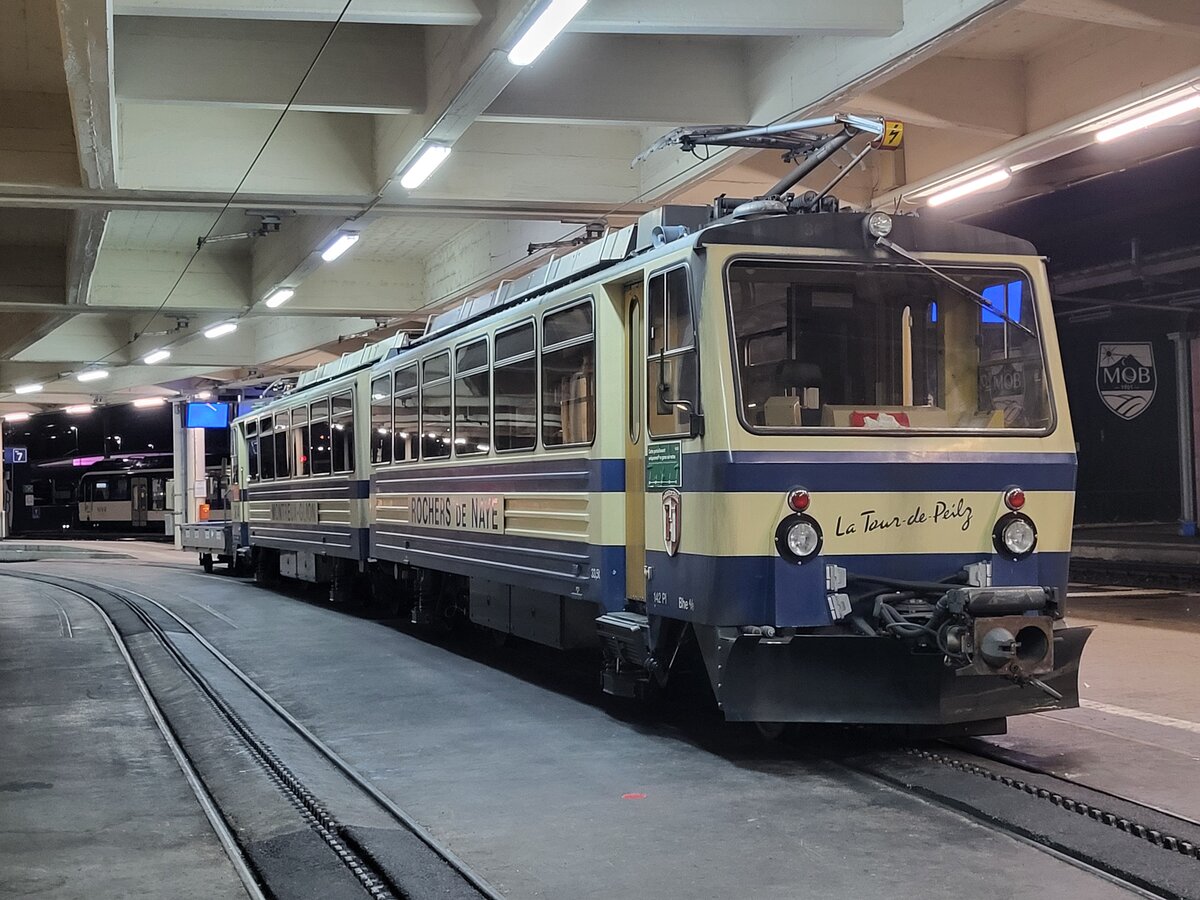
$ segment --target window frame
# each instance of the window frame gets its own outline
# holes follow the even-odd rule
[[[392,391],[390,398],[392,409],[392,458],[391,465],[406,465],[420,462],[421,421],[420,360],[414,360],[389,370],[392,377]],[[399,459],[396,450],[396,442],[398,435],[396,408],[397,399],[405,399],[411,396],[416,400],[416,452],[413,456]],[[414,385],[404,388],[402,393],[396,386],[398,382],[397,374],[413,370],[416,376]]]
[[[258,416],[259,463],[260,481],[271,481],[275,479],[276,470],[273,438],[274,434],[274,413]],[[271,467],[272,471],[270,477],[265,476],[263,464],[265,457],[263,453],[263,433],[269,434],[271,450]],[[264,429],[263,422],[270,419],[271,427]]]
[[[538,361],[537,374],[538,394],[539,444],[544,451],[552,452],[565,449],[591,447],[595,445],[596,433],[599,429],[598,388],[600,382],[597,331],[596,304],[592,292],[542,311],[538,318],[538,327],[535,339]],[[545,444],[543,412],[544,408],[544,354],[587,344],[592,344],[593,366],[593,401],[596,406],[591,437],[588,441],[557,444]],[[591,313],[591,333],[585,336],[573,338],[548,347],[545,342],[545,318],[573,309],[578,306],[587,306]]]
[[[329,396],[331,468],[331,474],[337,475],[346,474],[352,475],[357,471],[356,458],[357,450],[355,438],[355,395],[354,384],[347,386],[346,390],[339,390]],[[335,426],[339,418],[349,420],[349,433],[346,439],[349,447],[349,457],[350,469],[339,469],[337,456],[334,452],[334,438]],[[349,397],[348,412],[334,413],[334,401],[341,397]]]
[[[304,462],[305,471],[301,473],[299,469],[300,460],[296,440],[299,432],[302,428],[306,434],[303,443],[305,450],[310,450],[309,429],[309,405],[305,403],[290,409],[289,446],[292,459],[293,478],[306,478],[311,476],[311,453],[307,453]],[[297,420],[297,414],[303,415],[301,419]]]
[[[767,254],[737,254],[728,258],[723,265],[721,279],[726,317],[727,343],[725,352],[729,354],[738,422],[747,433],[765,436],[815,436],[878,435],[903,438],[983,436],[1002,437],[1048,437],[1056,432],[1059,420],[1055,391],[1057,374],[1052,372],[1046,342],[1046,325],[1042,305],[1042,296],[1033,273],[1027,266],[1011,259],[991,266],[979,263],[969,264],[936,257],[922,257],[922,261],[947,274],[962,270],[986,269],[998,272],[1012,272],[1023,278],[1029,286],[1031,308],[1035,314],[1038,344],[1042,359],[1049,413],[1048,425],[1041,429],[917,429],[907,428],[866,431],[862,428],[847,428],[816,426],[794,428],[750,425],[745,418],[739,362],[736,356],[736,334],[730,285],[730,268],[739,263],[776,263],[807,267],[842,268],[864,265],[870,261],[857,256],[823,260]],[[894,267],[922,271],[921,265],[896,263]]]
[[[494,334],[491,360],[492,376],[491,409],[492,435],[492,447],[494,452],[498,454],[527,453],[536,452],[541,445],[541,369],[539,331],[540,320],[534,316],[497,330]],[[500,449],[496,446],[495,437],[496,412],[495,407],[496,396],[495,385],[495,371],[506,366],[530,360],[534,360],[534,403],[533,444],[527,447]],[[501,359],[496,355],[500,337],[527,327],[530,329],[533,343],[531,350]],[[593,336],[595,329],[595,323],[593,318]]]
[[[490,455],[494,446],[493,431],[493,406],[494,382],[493,371],[494,349],[488,335],[484,334],[464,341],[453,348],[452,358],[451,427],[451,444],[453,458],[485,458]],[[458,392],[460,380],[481,374],[486,374],[488,381],[488,396],[487,451],[460,452],[457,442],[459,421],[458,408]],[[463,372],[458,369],[459,354],[482,343],[486,359],[483,364]]]
[[[662,277],[664,281],[664,329],[668,320],[670,301],[668,280],[672,272],[683,270],[686,278],[691,341],[689,345],[668,349],[664,345],[663,360],[668,361],[692,352],[696,357],[696,379],[693,415],[703,415],[700,382],[700,358],[697,295],[692,275],[692,267],[687,260],[675,262],[648,272],[645,277],[643,291],[644,297],[643,322],[645,357],[646,424],[645,433],[649,441],[689,439],[691,435],[687,428],[677,431],[658,433],[654,431],[654,420],[664,415],[658,413],[657,378],[657,367],[654,378],[650,378],[650,367],[658,365],[658,355],[650,356],[650,331],[653,319],[651,295],[651,283],[655,278]]]
[[[419,445],[420,452],[418,457],[423,463],[427,459],[432,462],[439,462],[453,459],[454,382],[455,378],[453,368],[454,354],[450,347],[443,347],[420,360],[418,373]],[[426,433],[425,412],[425,396],[427,387],[440,387],[445,382],[450,388],[448,399],[450,442],[447,446],[447,452],[442,456],[426,457],[424,451],[424,442]],[[444,355],[447,360],[447,375],[430,379],[427,385],[425,375],[425,365]]]
[[[309,434],[309,473],[311,477],[330,477],[333,473],[332,442],[332,421],[330,417],[331,406],[329,394],[308,402],[309,414],[308,422]],[[328,452],[329,471],[317,472],[312,464],[316,457],[316,449],[312,431],[314,424],[325,422],[330,432]],[[324,405],[324,416],[314,416],[314,406]]]
[[[395,433],[394,414],[394,370],[390,370],[370,378],[368,383],[370,444],[371,456],[374,456],[374,448],[377,435],[376,410],[381,404],[386,410],[387,432],[384,442],[387,448],[388,460],[370,461],[373,468],[392,464],[394,460],[394,437]],[[375,386],[380,381],[385,382],[385,389],[381,399],[377,401]]]

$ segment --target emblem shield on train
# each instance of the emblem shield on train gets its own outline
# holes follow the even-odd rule
[[[1109,409],[1124,420],[1134,419],[1148,408],[1155,395],[1157,382],[1152,347],[1150,343],[1102,343],[1098,347],[1097,387],[1102,400]]]
[[[664,542],[667,554],[671,557],[675,556],[679,548],[681,525],[681,495],[678,491],[671,489],[665,491],[662,495]]]

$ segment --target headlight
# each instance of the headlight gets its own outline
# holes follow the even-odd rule
[[[1011,559],[1019,559],[1028,556],[1036,546],[1037,535],[1034,523],[1026,516],[1013,513],[1003,517],[998,521],[993,533],[993,539],[998,551]]]
[[[876,211],[869,216],[866,221],[866,229],[869,235],[876,238],[888,237],[892,229],[893,223],[891,216],[886,213],[880,211]]]
[[[775,538],[777,550],[784,558],[797,563],[803,563],[815,557],[820,551],[822,543],[822,533],[816,521],[807,516],[793,515],[783,520],[777,528]]]

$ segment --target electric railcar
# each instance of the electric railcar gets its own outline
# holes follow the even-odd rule
[[[999,729],[1008,715],[1077,705],[1078,665],[1088,631],[1063,620],[1076,461],[1045,270],[1032,245],[967,225],[843,210],[830,198],[777,193],[766,200],[665,208],[430,322],[424,336],[410,343],[398,337],[309,373],[292,393],[235,422],[243,535],[261,577],[290,576],[332,584],[335,597],[359,590],[410,611],[414,621],[462,619],[554,647],[599,646],[604,653],[603,690],[628,696],[668,681],[683,647],[698,648],[718,704],[728,720],[927,725],[979,732]]]

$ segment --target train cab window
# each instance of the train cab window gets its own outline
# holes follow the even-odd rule
[[[421,436],[419,418],[417,367],[415,363],[396,370],[394,374],[394,393],[393,398],[394,432],[393,453],[395,462],[413,461],[417,459]]]
[[[308,423],[308,406],[303,406],[292,409],[291,414],[291,454],[294,476],[303,477],[311,474],[310,463],[310,435]]]
[[[541,357],[542,422],[543,444],[548,447],[591,443],[594,437],[596,416],[595,403],[595,348],[592,305],[590,300],[543,316],[542,331],[543,347]]]
[[[331,399],[331,427],[333,471],[338,473],[351,472],[355,469],[354,452],[354,429],[353,396],[352,392],[345,392],[334,395]]]
[[[166,509],[166,481],[164,477],[159,476],[155,476],[150,479],[151,488],[150,491],[150,510],[155,511],[162,511]]]
[[[393,422],[392,417],[392,376],[388,374],[372,380],[370,385],[371,397],[371,433],[370,437],[371,463],[375,465],[390,463],[392,459]]]
[[[329,475],[332,470],[332,442],[329,418],[329,402],[327,398],[310,404],[310,422],[309,426],[310,436],[310,470],[313,475]]]
[[[273,417],[268,416],[259,419],[259,435],[260,471],[262,480],[269,480],[275,478],[275,453]]]
[[[256,481],[260,478],[259,467],[259,445],[257,431],[258,424],[256,419],[242,423],[246,439],[247,469],[249,481]]]
[[[490,448],[490,395],[491,391],[488,349],[486,338],[456,349],[454,401],[454,447],[456,455],[463,456],[487,453]]]
[[[696,347],[687,267],[678,267],[669,271],[652,276],[649,281],[647,313],[649,319],[646,386],[648,391],[647,405],[650,434],[655,437],[687,435],[689,428],[689,408],[696,409],[699,390]]]
[[[1031,283],[1014,268],[952,267],[945,278],[914,265],[864,266],[742,259],[729,264],[727,288],[739,390],[739,416],[747,429],[775,431],[819,427],[888,434],[900,430],[946,431],[1018,429],[1046,431],[1053,420]]]
[[[537,371],[534,323],[528,322],[495,335],[494,392],[494,444],[498,452],[534,449],[537,438]]]
[[[421,459],[447,458],[450,454],[451,440],[451,381],[449,375],[449,352],[443,352],[422,362],[421,385]]]
[[[275,478],[288,478],[291,474],[288,443],[289,443],[289,431],[290,415],[287,411],[275,415],[274,428],[272,438],[274,446],[274,452],[276,473]]]

